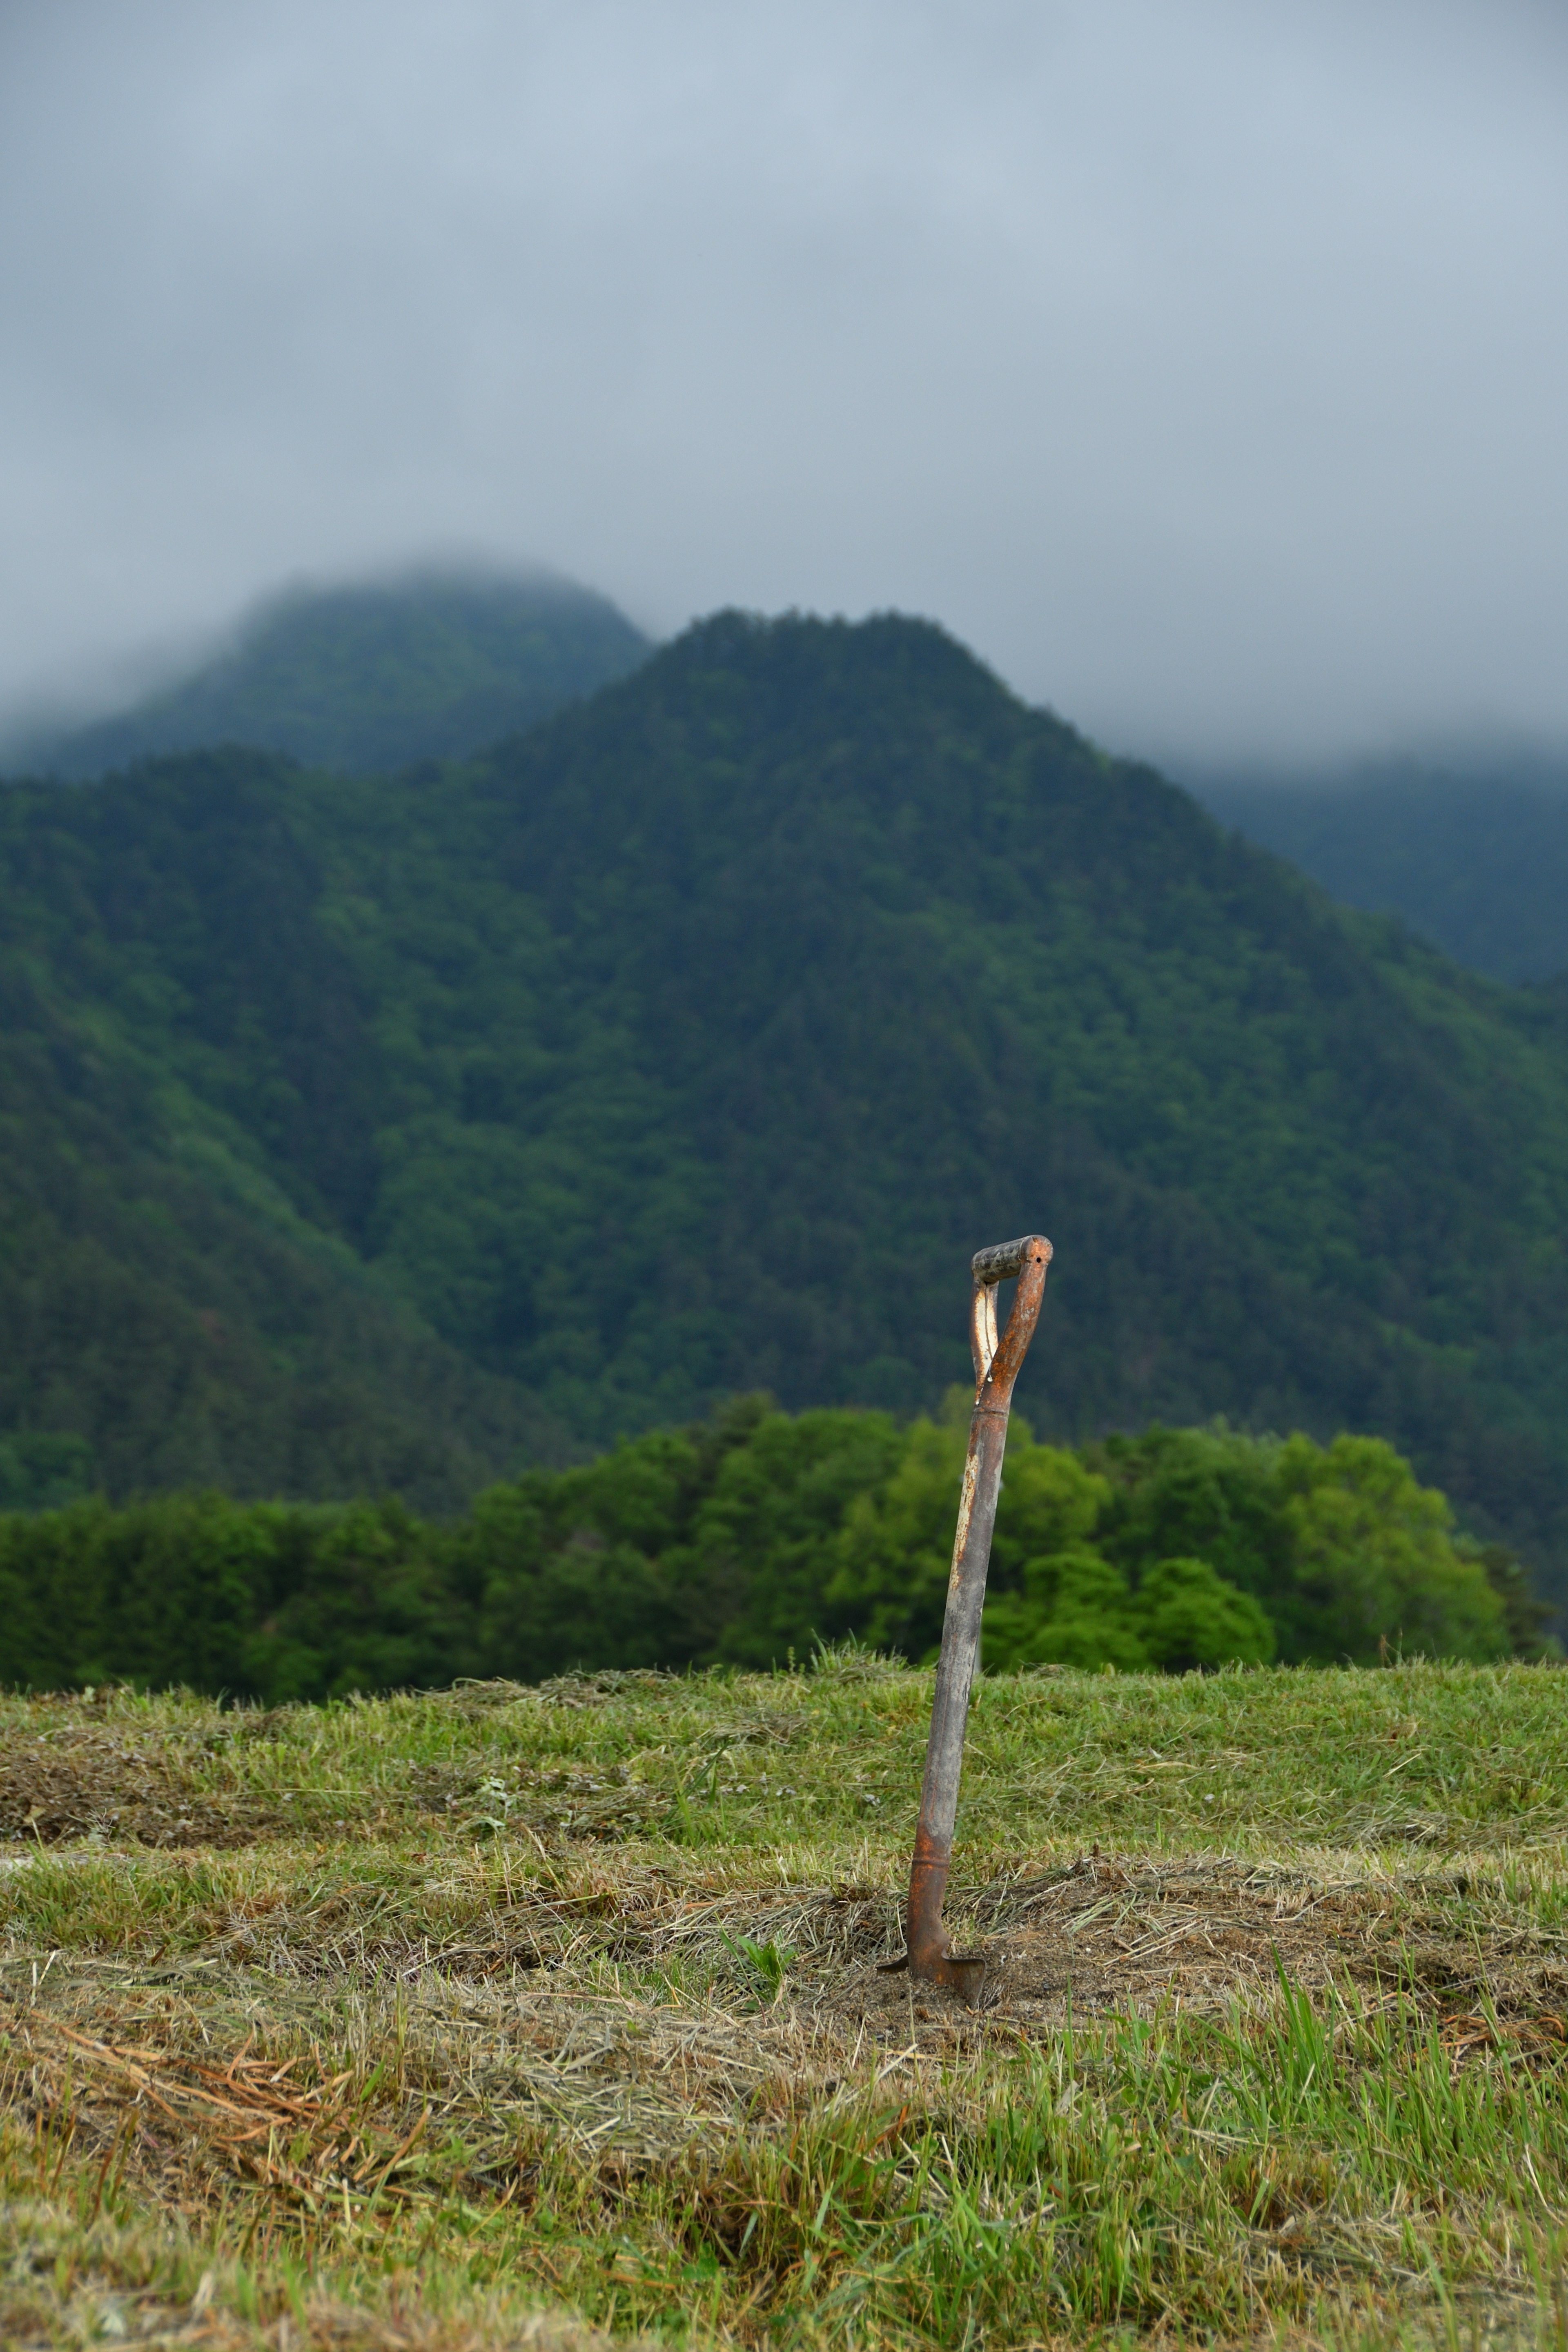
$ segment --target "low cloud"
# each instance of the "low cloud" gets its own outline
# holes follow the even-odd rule
[[[44,695],[109,693],[130,658],[191,641],[273,584],[471,548],[575,572],[660,632],[720,604],[932,613],[1011,678],[1116,744],[1182,761],[1296,762],[1461,730],[1568,740],[1568,479],[1561,420],[1568,409],[1568,30],[1558,8],[1384,0],[977,0],[963,10],[910,0],[529,4],[529,0],[320,0],[218,10],[195,0],[73,0],[0,14],[0,711]]]

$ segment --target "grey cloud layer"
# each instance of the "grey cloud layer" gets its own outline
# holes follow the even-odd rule
[[[68,0],[0,15],[0,703],[103,673],[112,654],[199,631],[274,581],[468,547],[548,561],[608,590],[656,629],[721,603],[932,612],[1011,677],[1115,741],[1183,757],[1297,756],[1487,723],[1568,737],[1568,34],[1555,6],[1243,0],[835,0],[835,5],[609,0],[326,0],[216,11],[204,0]]]

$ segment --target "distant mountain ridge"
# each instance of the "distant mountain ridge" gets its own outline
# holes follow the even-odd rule
[[[940,628],[891,616],[853,625],[723,614],[688,632],[621,680],[470,762],[360,779],[242,751],[164,759],[85,791],[0,790],[0,968],[14,1011],[0,1039],[20,1137],[60,1135],[58,1153],[0,1160],[0,1215],[22,1244],[0,1259],[0,1353],[16,1366],[0,1433],[80,1435],[123,1488],[163,1482],[196,1458],[215,1483],[325,1494],[397,1450],[357,1436],[353,1391],[434,1448],[426,1483],[451,1494],[519,1450],[595,1444],[763,1386],[784,1402],[928,1407],[966,1372],[964,1266],[977,1244],[1043,1227],[1058,1253],[1023,1409],[1053,1436],[1224,1414],[1250,1427],[1377,1431],[1404,1445],[1476,1529],[1520,1542],[1560,1593],[1568,1580],[1568,1022],[1555,1002],[1477,980],[1386,923],[1343,911],[1276,859],[1226,835],[1184,793],[1023,704]],[[156,1414],[125,1422],[126,1370],[101,1370],[112,1342],[26,1255],[74,1163],[73,1243],[116,1279],[166,1263],[170,1367]],[[239,1383],[216,1422],[202,1387],[245,1357],[300,1431],[336,1430],[330,1447],[250,1444]]]
[[[1441,769],[1411,761],[1379,764],[1347,777],[1290,783],[1195,779],[1191,789],[1216,816],[1264,847],[1288,857],[1344,903],[1371,911],[1395,913],[1458,962],[1505,982],[1536,982],[1568,973],[1568,764],[1499,761],[1484,767]]]
[[[650,651],[650,642],[605,597],[548,574],[514,578],[430,571],[384,582],[293,592],[263,607],[242,630],[236,645],[174,685],[111,717],[83,728],[21,739],[5,760],[6,770],[83,781],[150,757],[236,742],[289,754],[309,764],[361,773],[466,754],[533,724],[565,703],[630,672]]]

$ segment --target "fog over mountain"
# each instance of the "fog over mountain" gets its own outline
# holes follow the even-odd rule
[[[562,706],[628,672],[647,654],[649,642],[606,600],[552,574],[418,571],[314,592],[301,588],[262,604],[215,654],[122,709],[77,729],[22,730],[0,746],[0,763],[15,772],[79,781],[163,753],[240,742],[349,772],[372,772],[469,752],[535,723]]]
[[[524,0],[269,0],[226,11],[179,0],[0,11],[0,715],[51,703],[102,711],[284,579],[345,580],[422,555],[546,562],[601,589],[655,636],[717,606],[927,612],[961,633],[1030,698],[1050,701],[1114,746],[1189,761],[1321,761],[1495,727],[1548,745],[1568,740],[1568,486],[1560,421],[1568,399],[1568,18],[1534,0],[977,0],[963,12],[910,0],[805,0],[785,12],[714,0],[584,0],[568,11]]]
[[[1291,861],[1348,905],[1396,917],[1468,968],[1506,982],[1568,984],[1568,759],[1535,757],[1501,744],[1458,746],[1447,759],[1391,758],[1312,774],[1191,774],[1182,779],[1224,824]]]

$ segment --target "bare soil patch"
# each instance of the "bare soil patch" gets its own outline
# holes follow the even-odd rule
[[[285,1814],[245,1793],[216,1793],[195,1785],[178,1750],[164,1740],[138,1741],[116,1728],[70,1726],[6,1741],[0,1748],[0,1837],[49,1845],[89,1836],[162,1848],[245,1845],[284,1827]]]
[[[1083,1858],[1040,1879],[994,1886],[949,1906],[957,1922],[953,1948],[984,1952],[988,1964],[981,2004],[971,2012],[953,1995],[856,1956],[850,1937],[843,1969],[817,1985],[817,2006],[879,2035],[903,2032],[916,2044],[993,2025],[1006,2031],[1058,2032],[1072,2020],[1116,2014],[1150,2017],[1165,2006],[1215,2012],[1288,1980],[1312,1994],[1338,1988],[1365,2006],[1388,1998],[1436,2019],[1470,2017],[1479,2009],[1552,2052],[1568,2043],[1568,1943],[1491,1918],[1484,1887],[1463,1870],[1433,1877],[1317,1876],[1300,1868],[1206,1856],[1167,1861],[1135,1855]]]

